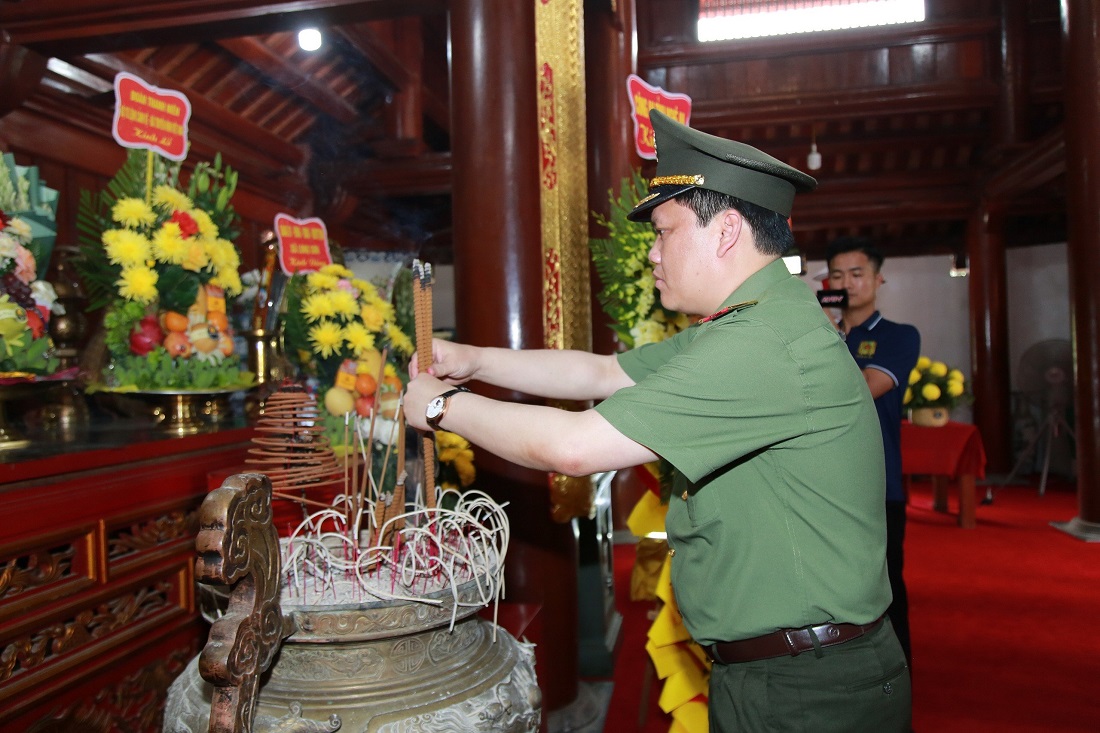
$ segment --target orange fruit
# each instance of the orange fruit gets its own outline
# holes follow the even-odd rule
[[[403,390],[404,386],[400,378],[394,375],[388,375],[383,378],[383,391],[389,391],[400,392]]]
[[[224,312],[216,311],[208,311],[207,316],[207,323],[212,326],[220,332],[227,332],[229,329],[229,325],[227,316]]]
[[[165,338],[163,345],[170,355],[174,357],[185,357],[190,355],[191,351],[191,344],[188,338],[183,332],[171,331]]]
[[[172,311],[166,311],[161,316],[161,326],[167,332],[174,332],[181,333],[187,331],[190,326],[190,321],[186,315]]]
[[[355,390],[361,397],[372,396],[374,395],[378,385],[375,377],[367,373],[357,374],[355,385]]]

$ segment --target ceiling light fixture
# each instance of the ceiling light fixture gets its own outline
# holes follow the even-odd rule
[[[822,155],[818,152],[816,144],[816,127],[813,127],[811,131],[811,149],[807,156],[807,168],[812,171],[816,171],[822,167]]]
[[[300,48],[306,51],[316,51],[322,46],[322,36],[319,30],[315,28],[305,28],[298,32],[298,41]]]
[[[962,253],[956,252],[952,257],[951,266],[949,270],[949,276],[953,278],[964,277],[968,277],[969,273],[968,257],[966,253]]]

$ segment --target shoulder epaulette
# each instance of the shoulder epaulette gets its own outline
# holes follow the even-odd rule
[[[699,323],[705,323],[713,321],[732,313],[745,309],[757,304],[758,300],[751,300],[728,306],[707,317],[700,319]]]

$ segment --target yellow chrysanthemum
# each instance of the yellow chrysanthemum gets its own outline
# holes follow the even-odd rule
[[[344,339],[351,351],[357,355],[369,349],[373,348],[375,340],[374,335],[367,330],[361,323],[357,322],[348,323],[344,328]]]
[[[141,266],[134,266],[123,270],[117,283],[120,295],[124,298],[142,303],[150,303],[157,295],[156,285],[158,278],[157,272],[150,268]]]
[[[240,294],[243,290],[243,285],[239,273],[234,269],[227,269],[220,272],[210,280],[211,283],[224,289],[228,295],[235,296]]]
[[[329,291],[335,289],[339,281],[339,278],[322,272],[314,272],[307,275],[307,284],[308,288],[314,291]]]
[[[362,297],[368,302],[374,302],[382,299],[375,285],[369,282],[356,278],[351,282],[360,292]]]
[[[942,393],[940,388],[934,384],[925,384],[920,391],[923,398],[929,401],[934,401],[939,399]]]
[[[156,220],[155,212],[140,198],[125,197],[117,200],[112,208],[112,216],[113,220],[129,228],[137,228],[154,224]]]
[[[162,184],[155,187],[152,198],[154,206],[168,212],[177,211],[190,212],[193,208],[193,203],[187,195],[173,187]]]
[[[377,307],[373,305],[364,305],[360,312],[360,317],[365,327],[373,332],[380,332],[385,324],[385,319],[381,310]]]
[[[928,372],[935,377],[945,377],[948,372],[948,368],[945,363],[937,361],[932,363],[928,368]]]
[[[476,477],[476,471],[472,460],[472,451],[469,451],[471,459],[467,459],[461,456],[454,460],[453,465],[459,477],[460,482],[463,487],[467,487],[471,485]]]
[[[230,269],[237,270],[240,264],[240,260],[238,252],[232,243],[224,239],[217,238],[207,242],[207,250],[210,263],[219,273]]]
[[[209,264],[209,260],[205,244],[200,238],[189,238],[184,241],[185,247],[183,260],[180,263],[181,267],[192,272],[198,272],[204,268]]]
[[[331,318],[335,315],[335,311],[332,301],[331,294],[327,292],[320,292],[308,297],[303,301],[301,309],[307,320],[311,322],[317,321],[324,318]]]
[[[915,368],[910,373],[908,381],[908,385],[913,385],[920,381],[922,374],[919,369]]]
[[[350,291],[339,288],[330,292],[329,295],[333,309],[336,314],[345,318],[353,318],[359,310],[358,302]]]
[[[932,363],[931,359],[925,356],[919,357],[916,365],[916,369],[923,371],[929,367]]]
[[[112,263],[127,268],[144,265],[151,255],[151,249],[149,241],[138,232],[128,229],[114,229],[103,232],[102,238],[107,258]]]
[[[396,367],[392,363],[386,362],[384,366],[383,373],[384,377],[397,377]]]
[[[635,327],[631,329],[631,335],[634,341],[635,346],[640,346],[645,344],[661,342],[665,337],[665,329],[663,325],[652,319],[647,319],[638,323]]]
[[[947,384],[947,392],[950,397],[959,397],[964,393],[965,389],[963,381],[951,380]]]
[[[466,439],[459,434],[443,430],[437,430],[434,435],[436,444],[439,451],[442,451],[447,448],[457,448],[462,449],[469,448],[470,444]]]
[[[392,323],[388,323],[386,327],[386,333],[387,337],[395,349],[405,356],[409,356],[414,352],[415,348],[411,340],[399,327]]]
[[[341,346],[344,340],[343,331],[335,322],[325,321],[311,328],[309,332],[309,339],[315,352],[323,358],[330,356]]]
[[[210,240],[216,240],[219,236],[219,231],[217,226],[215,225],[207,212],[201,209],[195,209],[189,212],[192,218],[198,226],[200,236]]]
[[[172,264],[181,264],[187,255],[188,249],[188,244],[182,237],[178,224],[169,221],[154,234],[152,240],[152,249],[154,257],[159,261]]]
[[[904,394],[903,400],[903,404],[909,404],[913,397],[913,393],[911,388],[907,387]]]
[[[334,264],[325,265],[319,270],[320,274],[327,275],[340,279],[340,278],[347,279],[354,277],[354,273],[347,268],[341,265],[333,263]]]
[[[957,381],[964,382],[965,378],[964,374],[958,369],[953,369],[947,373],[947,377],[949,381]]]

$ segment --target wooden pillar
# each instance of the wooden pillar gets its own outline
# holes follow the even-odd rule
[[[0,87],[3,91],[0,95],[0,117],[20,107],[39,87],[39,83],[46,70],[47,58],[24,47],[10,43],[6,32],[0,31]]]
[[[1096,187],[1100,176],[1100,147],[1096,134],[1100,121],[1100,8],[1091,0],[1064,0],[1061,5],[1065,65],[1065,117],[1067,172],[1068,251],[1075,361],[1077,471],[1079,514],[1072,522],[1071,533],[1094,540],[1100,540],[1100,293],[1095,286],[1095,276],[1100,266],[1100,190]]]
[[[1026,5],[1016,0],[1001,0],[1000,54],[1002,71],[1001,98],[995,119],[996,137],[998,144],[1010,147],[1030,138],[1028,127],[1027,58],[1026,50],[1027,28]]]
[[[605,216],[609,214],[608,192],[613,190],[617,195],[622,180],[642,164],[634,149],[630,103],[626,90],[626,78],[636,71],[637,47],[634,0],[618,0],[613,9],[603,0],[587,0],[585,32],[587,98],[589,178],[588,197],[591,209]],[[594,295],[603,287],[593,269],[591,276],[593,292],[593,352],[608,354],[615,352],[615,339],[607,318]],[[607,236],[606,230],[592,219],[590,223],[590,236],[598,238]]]
[[[538,121],[536,111],[534,6],[529,2],[498,2],[494,0],[455,0],[451,5],[453,216],[457,336],[460,341],[477,345],[516,348],[542,348],[544,341]],[[536,648],[536,666],[545,713],[567,706],[577,696],[577,548],[571,524],[551,521],[547,474],[525,470],[483,452],[478,452],[479,484],[499,501],[509,501],[508,512],[513,529],[506,571],[507,601],[540,604],[538,622],[542,632]],[[525,399],[523,395],[479,387],[478,391],[500,399]]]
[[[992,473],[1008,473],[1012,464],[1011,441],[1011,425],[1008,376],[1009,372],[1005,253],[1003,232],[1004,220],[1003,210],[984,201],[971,220],[968,233],[972,384],[974,393],[974,421],[980,431],[986,449],[988,470]]]

